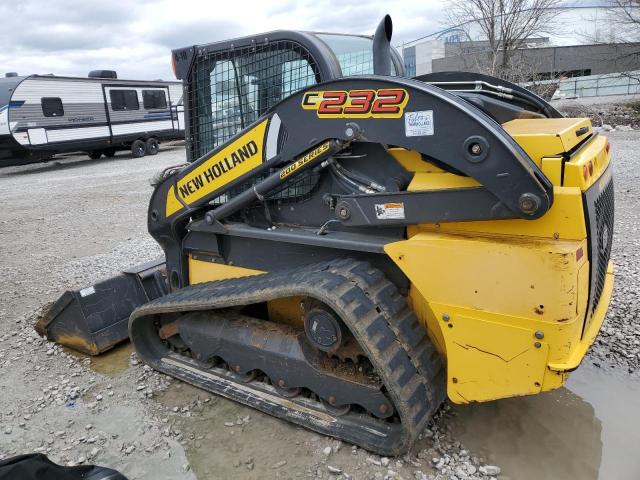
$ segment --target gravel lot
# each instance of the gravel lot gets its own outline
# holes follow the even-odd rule
[[[0,255],[4,269],[0,292],[0,388],[5,393],[0,396],[0,458],[33,451],[45,452],[55,461],[66,464],[95,463],[119,469],[132,479],[219,478],[326,478],[483,479],[499,477],[500,471],[453,438],[448,425],[453,412],[445,406],[410,454],[398,459],[382,458],[291,425],[172,380],[139,364],[128,345],[97,359],[83,358],[42,340],[31,330],[36,311],[42,304],[56,299],[63,290],[79,288],[132,265],[157,257],[162,253],[146,232],[146,206],[151,190],[148,181],[159,169],[183,162],[183,149],[164,147],[162,153],[152,158],[132,159],[123,153],[113,159],[96,161],[70,156],[55,162],[0,170],[0,199],[4,206],[0,221]],[[613,304],[603,332],[588,358],[594,365],[636,374],[640,366],[640,318],[638,310],[640,250],[638,202],[640,186],[635,156],[640,132],[610,132],[615,155],[617,218],[613,241],[617,278]]]

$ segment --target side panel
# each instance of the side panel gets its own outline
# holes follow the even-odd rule
[[[139,122],[133,121],[120,124],[116,123],[112,125],[113,136],[115,137],[139,133],[143,134],[155,132],[160,132],[169,130],[173,130],[173,124],[171,120],[156,120],[148,122]]]
[[[407,240],[386,245],[385,250],[412,282],[410,297],[413,307],[427,328],[431,337],[448,360],[448,396],[455,402],[483,401],[509,396],[523,395],[556,388],[564,381],[566,369],[575,368],[569,364],[581,338],[588,298],[587,241],[559,241],[520,237],[486,236],[421,232]]]
[[[8,107],[8,121],[9,127],[16,141],[24,145],[42,145],[60,142],[90,140],[95,141],[108,138],[109,134],[100,83],[96,82],[66,79],[48,78],[30,78],[23,81],[17,88]],[[41,98],[60,98],[63,109],[63,115],[44,116]]]

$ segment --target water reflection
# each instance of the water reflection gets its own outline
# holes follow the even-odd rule
[[[603,479],[640,480],[640,407],[640,385],[635,381],[586,365],[574,373],[566,388],[534,396],[509,399],[489,403],[455,407],[456,417],[451,426],[454,433],[474,454],[484,456],[488,462],[501,466],[503,473],[500,479],[563,479],[572,478],[588,480]]]

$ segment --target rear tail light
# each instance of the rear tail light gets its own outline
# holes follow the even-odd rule
[[[592,176],[593,174],[594,169],[593,162],[591,161],[589,161],[588,167],[589,171],[589,175]]]
[[[589,176],[589,171],[587,165],[583,165],[583,174],[584,180],[588,180]]]

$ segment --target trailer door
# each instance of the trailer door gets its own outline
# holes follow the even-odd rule
[[[113,138],[120,137],[137,133],[142,127],[141,122],[144,117],[144,112],[141,110],[142,104],[139,91],[135,86],[123,85],[104,85],[105,97],[111,133]]]
[[[184,122],[184,106],[181,102],[180,104],[171,107],[172,109],[172,116],[174,128],[175,130],[180,131],[184,130],[185,127]]]
[[[184,131],[185,126],[184,121],[184,109],[182,89],[182,85],[175,85],[173,84],[168,87],[169,89],[173,127],[176,132]]]

